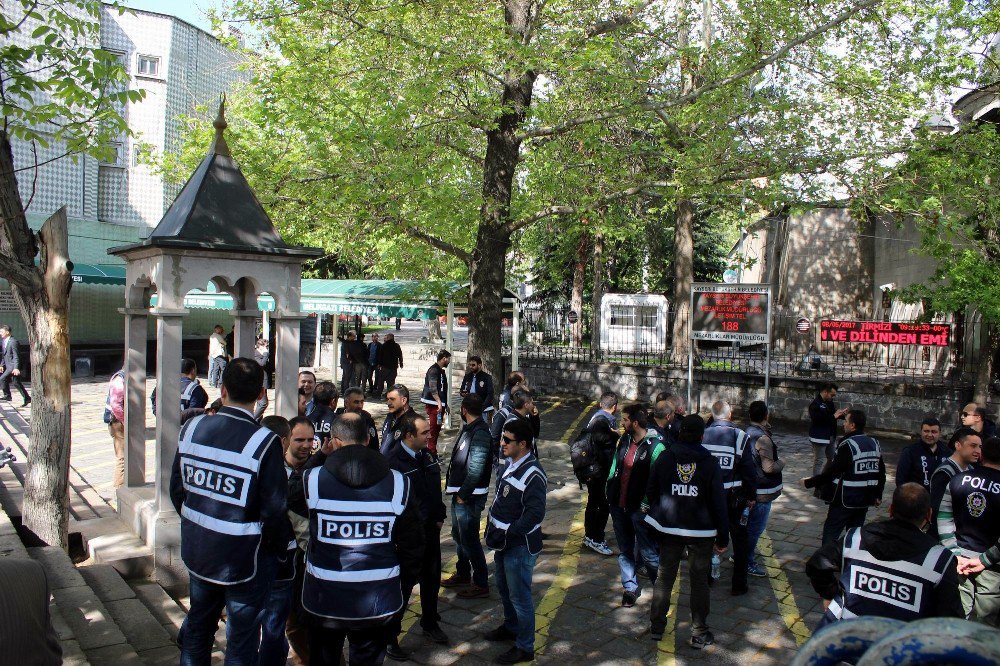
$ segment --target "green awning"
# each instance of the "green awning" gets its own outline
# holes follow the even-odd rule
[[[72,279],[73,283],[93,284],[116,285],[124,285],[126,280],[126,270],[123,264],[114,265],[100,264],[82,264],[74,263],[72,274]]]

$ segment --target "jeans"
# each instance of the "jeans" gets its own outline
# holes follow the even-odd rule
[[[504,607],[504,627],[515,634],[515,644],[517,648],[529,653],[534,651],[535,620],[535,610],[531,592],[532,573],[538,556],[530,554],[526,545],[521,545],[494,553],[496,569],[496,583]]]
[[[606,473],[586,484],[588,492],[584,523],[585,529],[585,536],[599,543],[605,542],[605,531],[610,513],[606,492]]]
[[[688,562],[691,585],[690,594],[690,603],[692,619],[692,636],[704,635],[708,630],[707,619],[710,609],[709,580],[714,539],[710,537],[685,537],[670,535],[660,535],[660,574],[654,592],[650,614],[651,630],[661,634],[665,629],[672,591],[684,550],[688,548]]]
[[[361,629],[335,629],[317,626],[310,627],[310,666],[341,666],[343,647],[345,637],[349,643],[349,655],[347,663],[351,666],[380,666],[384,663],[386,645],[389,639],[389,631],[386,625]]]
[[[287,660],[289,648],[289,643],[286,637],[286,622],[291,609],[294,586],[294,580],[275,581],[268,598],[266,610],[262,624],[262,632],[259,662],[260,666],[284,666]]]
[[[457,495],[452,495],[452,537],[455,542],[458,556],[457,569],[458,575],[463,578],[471,578],[474,584],[480,587],[488,587],[488,573],[485,555],[479,534],[481,517],[486,501],[486,495],[473,495],[468,503],[462,504],[457,503]]]
[[[644,521],[645,514],[638,510],[629,512],[620,507],[612,505],[609,510],[619,551],[618,561],[621,575],[621,581],[625,591],[634,592],[639,589],[636,573],[637,564],[644,566],[651,582],[656,581],[659,562],[658,545],[652,540],[649,529]]]
[[[178,637],[178,643],[181,648],[180,666],[208,666],[211,662],[211,652],[222,609],[226,608],[227,616],[226,629],[227,645],[224,663],[228,666],[257,665],[260,646],[261,629],[277,567],[277,559],[272,555],[261,553],[258,557],[257,575],[250,581],[235,585],[221,585],[208,582],[190,575],[190,610],[182,625]]]
[[[756,547],[760,537],[765,529],[769,518],[772,502],[757,502],[751,510],[747,527],[748,561],[749,565],[753,566],[757,564],[755,555]]]
[[[228,364],[226,358],[223,356],[218,356],[210,359],[209,376],[208,374],[209,384],[212,387],[218,387],[221,383],[224,371]]]
[[[847,508],[843,506],[839,493],[829,505],[828,514],[823,526],[822,537],[822,545],[837,541],[842,535],[846,528],[860,527],[864,525],[867,508]]]

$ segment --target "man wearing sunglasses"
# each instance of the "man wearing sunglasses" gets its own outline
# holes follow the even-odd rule
[[[530,425],[521,419],[507,423],[501,437],[502,453],[508,461],[497,484],[496,496],[489,511],[485,539],[487,546],[494,550],[497,586],[503,605],[503,624],[484,635],[488,641],[514,641],[514,646],[497,658],[495,662],[509,664],[532,661],[534,657],[535,611],[531,591],[532,574],[538,554],[542,549],[541,526],[545,514],[547,479],[535,456],[531,453],[533,437]]]
[[[963,409],[960,415],[961,426],[970,428],[980,435],[983,441],[997,434],[996,424],[991,420],[987,418],[987,410],[976,403],[969,403]]]

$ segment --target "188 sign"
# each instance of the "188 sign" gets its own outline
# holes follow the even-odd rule
[[[702,284],[692,285],[691,339],[739,342],[750,344],[768,343],[769,331],[769,301],[770,289],[768,285],[746,284]]]

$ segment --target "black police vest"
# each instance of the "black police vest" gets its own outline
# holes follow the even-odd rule
[[[842,505],[847,508],[866,508],[874,505],[877,498],[881,452],[880,446],[877,440],[865,434],[851,435],[841,441],[838,447],[849,446],[851,453],[851,463],[849,469],[841,478],[835,479],[835,484],[840,485]]]
[[[702,444],[718,461],[722,474],[724,489],[728,490],[742,487],[742,480],[736,477],[735,472],[738,462],[743,455],[748,435],[743,431],[730,425],[713,425],[706,428]]]
[[[1000,471],[984,467],[980,467],[957,475],[950,482],[946,492],[950,492],[958,545],[965,557],[976,557],[995,546],[1000,536]]]
[[[245,582],[256,576],[257,557],[262,535],[257,489],[260,462],[268,447],[278,442],[278,437],[272,431],[256,425],[248,414],[246,418],[224,413],[213,416],[200,415],[188,422],[182,430],[179,443],[180,469],[185,495],[181,513],[181,553],[183,561],[192,574],[207,581],[227,585]]]
[[[180,406],[182,411],[190,408],[191,404],[190,404],[196,390],[201,386],[199,381],[196,379],[192,380],[185,376],[181,378],[182,390],[180,400]]]
[[[657,474],[660,480],[661,496],[648,497],[650,505],[644,520],[651,528],[662,533],[685,537],[710,538],[717,536],[717,529],[711,512],[712,494],[712,477],[716,463],[715,456],[704,455],[699,459],[680,462],[674,450],[668,449],[659,458],[651,473]],[[690,446],[682,443],[677,448]]]
[[[383,424],[380,442],[380,452],[384,455],[388,454],[401,439],[401,432],[396,426],[395,419],[392,414],[388,414]]]
[[[755,425],[750,425],[746,430],[747,437],[746,446],[750,447],[755,467],[757,479],[757,495],[768,495],[782,492],[783,487],[783,477],[781,471],[768,473],[764,472],[761,460],[756,449],[756,442],[763,436],[769,435],[766,431]],[[774,443],[773,448],[773,457],[775,461],[779,460],[777,447]]]
[[[488,519],[485,535],[485,544],[493,550],[502,550],[520,545],[522,541],[526,544],[530,553],[534,555],[540,552],[542,547],[541,523],[532,527],[526,535],[509,538],[508,533],[511,524],[523,515],[524,495],[529,483],[543,483],[543,493],[547,483],[547,477],[534,456],[530,454],[513,472],[504,471],[498,481],[496,495],[488,513]]]
[[[471,442],[476,429],[487,429],[486,423],[479,419],[472,428],[467,424],[463,429],[453,451],[447,475],[445,493],[453,494],[459,491],[467,476]],[[489,483],[492,470],[491,465],[485,464],[473,491],[473,495],[488,495]]]
[[[337,417],[333,410],[326,406],[314,403],[314,407],[308,418],[312,422],[314,429],[314,440],[316,448],[320,447],[325,440],[329,438],[333,423],[336,421]]]
[[[932,612],[932,592],[950,566],[954,566],[952,553],[942,546],[936,544],[922,557],[918,555],[908,560],[886,561],[878,559],[869,552],[861,548],[861,528],[853,528],[847,531],[844,542],[841,583],[843,591],[841,596],[832,600],[825,614],[828,620],[834,621],[862,616],[875,616],[910,621],[930,616]]]
[[[303,481],[310,520],[310,531],[301,604],[308,612],[320,617],[348,622],[387,623],[403,606],[399,561],[392,540],[392,532],[396,521],[403,512],[410,489],[409,483],[399,471],[391,470],[381,481],[367,488],[352,488],[342,483],[322,466],[307,471]]]

